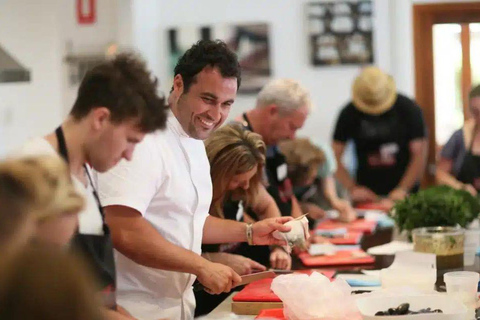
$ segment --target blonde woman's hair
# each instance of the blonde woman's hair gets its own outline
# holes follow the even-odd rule
[[[294,80],[290,79],[277,79],[271,81],[264,86],[257,96],[257,108],[262,108],[272,104],[276,105],[282,113],[287,114],[306,106],[310,112],[312,107],[309,92],[301,84]]]
[[[319,166],[325,162],[326,158],[322,150],[315,145],[307,138],[298,138],[296,139],[283,141],[279,143],[279,148],[282,154],[285,156],[288,167],[289,176],[294,186],[301,185],[306,178],[314,171],[318,171]]]
[[[96,293],[93,276],[85,261],[69,252],[46,246],[35,244],[24,249],[17,255],[9,260],[0,271],[0,319],[19,320],[27,319],[72,320],[99,320],[104,319],[101,310],[101,304]]]
[[[213,186],[213,198],[210,210],[211,214],[218,217],[224,218],[223,207],[227,194],[227,186],[235,175],[246,173],[257,166],[257,172],[251,179],[248,190],[241,194],[240,196],[247,206],[253,202],[258,192],[259,187],[262,182],[262,173],[265,162],[265,157],[266,147],[260,135],[244,129],[240,124],[235,123],[226,125],[214,132],[205,142],[207,155],[211,166],[211,175]]]
[[[22,211],[33,214],[36,219],[40,221],[63,214],[78,213],[84,208],[84,198],[76,191],[71,178],[67,164],[60,158],[56,156],[39,156],[37,157],[30,157],[8,160],[0,163],[0,202],[8,202],[15,207],[21,208]]]

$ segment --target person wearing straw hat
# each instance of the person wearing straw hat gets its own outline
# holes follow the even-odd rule
[[[393,201],[402,199],[417,188],[426,163],[426,130],[421,109],[414,101],[401,94],[397,93],[396,86],[393,78],[376,67],[371,66],[363,69],[359,76],[355,79],[352,89],[352,101],[345,106],[340,113],[336,125],[333,138],[333,147],[338,164],[338,169],[336,175],[341,184],[349,191],[352,201],[356,203],[381,201],[388,206],[393,205]],[[350,175],[341,161],[347,141],[354,141],[356,152],[357,168],[355,178]]]

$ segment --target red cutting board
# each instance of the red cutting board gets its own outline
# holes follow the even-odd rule
[[[265,309],[264,311],[263,309],[255,319],[271,319],[286,320],[283,313],[283,309]]]
[[[346,228],[350,232],[360,232],[370,234],[374,231],[377,225],[377,222],[363,219],[358,219],[352,222],[348,223],[327,219],[327,220],[322,221],[318,224],[316,229],[325,229],[330,230],[328,229]]]
[[[350,250],[346,251],[338,251],[335,255],[329,256],[322,255],[320,256],[313,256],[306,252],[300,253],[299,257],[303,264],[308,267],[338,266],[343,265],[350,265],[369,264],[374,263],[375,259],[371,256],[368,256],[360,258],[356,258],[352,257],[352,252],[365,252],[362,250]]]
[[[383,205],[380,203],[374,202],[370,202],[372,203],[360,203],[355,206],[355,209],[366,210],[372,210],[389,211],[389,208],[384,205]]]
[[[233,297],[233,302],[281,302],[278,296],[274,294],[270,288],[273,280],[272,278],[267,278],[250,283]],[[330,279],[332,279],[336,271],[330,270],[325,271],[320,272]],[[311,274],[314,270],[299,270],[294,273],[304,273]]]

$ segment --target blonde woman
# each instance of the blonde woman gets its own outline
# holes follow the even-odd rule
[[[83,197],[75,190],[66,164],[57,156],[42,156],[24,158],[6,161],[0,164],[0,202],[5,202],[6,206],[0,206],[2,220],[8,221],[10,217],[3,209],[8,206],[15,208],[24,215],[29,216],[35,222],[35,227],[30,229],[30,235],[38,242],[59,246],[64,246],[68,244],[76,230],[78,222],[78,214],[84,205]],[[0,221],[0,225],[4,225],[5,221]]]
[[[231,123],[217,130],[205,141],[207,155],[210,163],[213,188],[213,198],[210,208],[210,214],[217,217],[240,221],[244,220],[246,210],[252,210],[261,220],[266,218],[281,217],[280,213],[275,202],[265,189],[262,178],[265,161],[266,148],[261,136],[245,129],[239,123]],[[266,247],[252,247],[239,243],[230,243],[219,245],[204,245],[202,248],[204,252],[204,257],[214,262],[226,264],[241,275],[266,270],[265,266],[255,261],[267,264],[276,269],[291,269],[291,257],[280,247],[275,247],[270,250]],[[196,293],[197,307],[195,316],[207,313],[222,301],[222,297],[213,297],[202,292]]]
[[[0,319],[19,320],[30,319],[67,320],[100,320],[104,319],[101,312],[99,299],[95,292],[92,275],[89,273],[84,261],[64,250],[59,250],[50,246],[37,245],[26,248],[17,254],[4,268],[0,269]]]
[[[335,161],[333,157],[328,157],[326,152],[315,145],[307,138],[298,138],[279,143],[279,148],[286,158],[288,170],[288,176],[292,183],[295,195],[300,202],[303,212],[309,212],[309,217],[316,219],[323,217],[324,211],[315,203],[310,199],[315,199],[320,190],[326,200],[331,208],[338,211],[340,220],[346,221],[350,221],[356,218],[356,214],[349,202],[339,198],[336,191],[335,181],[333,176],[336,170]]]

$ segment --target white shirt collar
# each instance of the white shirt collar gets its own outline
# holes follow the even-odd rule
[[[176,134],[183,137],[190,137],[185,131],[180,123],[171,110],[168,114],[168,116],[167,121],[169,125]]]

